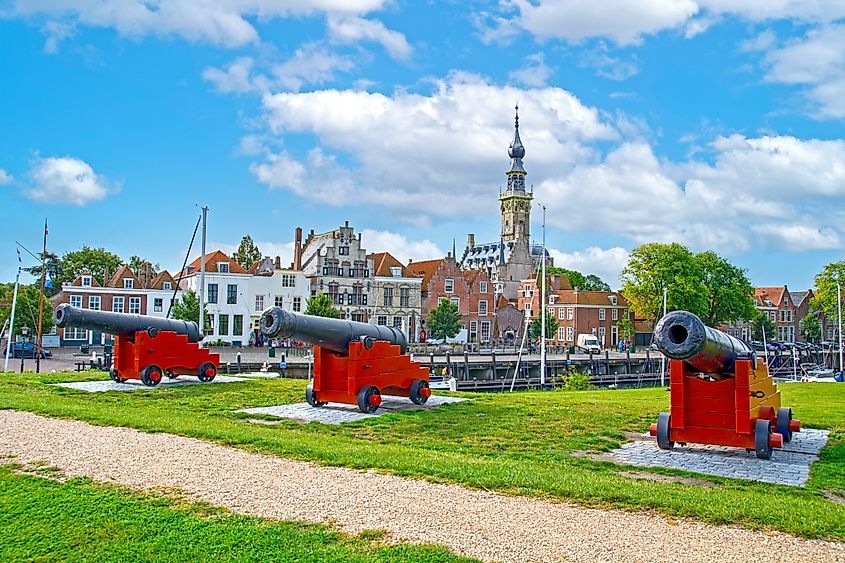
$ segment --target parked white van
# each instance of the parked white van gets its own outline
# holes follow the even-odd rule
[[[577,343],[578,348],[586,352],[601,353],[601,346],[599,341],[595,335],[589,334],[578,334]]]

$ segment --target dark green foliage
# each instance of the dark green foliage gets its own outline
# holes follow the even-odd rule
[[[28,285],[20,284],[16,308],[14,334],[21,335],[21,327],[25,324],[28,328],[27,336],[34,340],[37,336],[39,306],[40,283]],[[0,285],[0,329],[7,318],[10,318],[14,294],[14,283]],[[51,331],[54,325],[53,316],[53,305],[45,295],[43,298],[42,333],[47,334]]]
[[[452,338],[460,332],[461,328],[461,315],[458,306],[450,302],[449,299],[443,298],[437,306],[429,312],[426,322],[429,332],[429,338],[440,339]]]
[[[237,250],[232,256],[233,259],[246,269],[250,268],[254,263],[262,258],[262,255],[260,250],[249,235],[243,237]]]
[[[761,341],[763,340],[763,334],[765,330],[765,338],[769,340],[773,339],[775,334],[775,325],[766,312],[756,310],[751,318],[752,327],[754,340]]]
[[[836,319],[838,314],[837,299],[837,279],[845,285],[845,260],[827,264],[822,271],[817,274],[814,279],[816,287],[814,291],[815,295],[812,304],[814,308],[821,309],[828,318],[832,319]],[[843,306],[845,310],[845,287],[842,290]]]
[[[598,276],[594,274],[584,275],[578,271],[560,267],[547,267],[546,271],[548,275],[564,275],[569,281],[571,286],[580,290],[591,291],[611,291],[611,287]]]
[[[123,264],[123,259],[101,247],[94,248],[84,245],[80,250],[69,252],[64,255],[61,260],[61,281],[71,281],[83,273],[90,273],[102,286],[104,283],[104,274],[107,270],[110,276]]]
[[[822,334],[822,328],[820,320],[813,313],[809,313],[799,322],[799,332],[808,342],[817,342],[821,340]]]
[[[546,313],[546,332],[545,337],[549,340],[554,339],[558,329],[559,323],[552,309],[547,308]],[[529,326],[529,337],[532,338],[539,339],[542,333],[542,319],[539,314],[533,318]]]

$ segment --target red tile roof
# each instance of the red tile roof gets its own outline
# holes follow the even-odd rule
[[[416,277],[422,277],[421,287],[422,291],[427,291],[429,282],[438,269],[444,264],[445,258],[438,259],[416,262],[410,262],[407,267]]]
[[[229,273],[246,274],[250,273],[233,259],[220,250],[217,250],[210,253],[206,254],[206,272],[217,273],[217,264],[223,262],[229,263]],[[181,278],[194,273],[198,273],[201,267],[201,257],[199,257],[187,266],[187,271],[182,273],[179,277]]]
[[[132,279],[134,288],[141,288],[143,287],[139,279],[137,278],[128,265],[122,265],[114,274],[106,284],[107,287],[118,288],[123,288],[124,284],[123,280],[127,278]]]
[[[786,286],[782,286],[780,287],[763,287],[755,288],[755,301],[761,306],[765,306],[769,300],[774,306],[780,305],[786,291]]]
[[[162,289],[162,284],[165,282],[169,282],[175,285],[174,279],[171,275],[167,270],[163,270],[157,274],[150,284],[150,289]]]
[[[413,272],[388,252],[367,254],[367,259],[372,259],[374,264],[374,276],[392,277],[392,273],[391,268],[397,267],[401,268],[401,277],[415,277]]]

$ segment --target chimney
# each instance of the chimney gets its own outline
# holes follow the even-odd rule
[[[281,269],[281,265],[280,256],[276,255],[274,265],[275,269]]]
[[[471,248],[475,246],[475,238],[473,233],[471,233],[467,235],[467,247]]]
[[[345,220],[344,225],[344,227],[349,227],[349,221],[347,220]]]
[[[301,263],[302,241],[302,231],[301,227],[297,227],[295,231],[294,255],[293,260],[293,270],[301,270]],[[313,235],[313,228],[311,232]]]

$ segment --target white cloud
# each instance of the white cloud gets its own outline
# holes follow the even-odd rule
[[[793,19],[808,22],[829,22],[845,17],[845,3],[839,0],[696,0],[700,7],[712,13],[723,14],[730,14],[754,22],[784,19]]]
[[[4,170],[5,169],[0,168],[0,185],[4,185],[11,184],[14,180],[14,178]]]
[[[75,27],[72,23],[56,21],[47,21],[42,27],[41,32],[47,37],[45,41],[44,50],[47,53],[54,54],[59,51],[59,43],[65,39],[72,36],[75,31]]]
[[[628,251],[620,247],[615,247],[604,249],[597,247],[589,247],[584,250],[567,253],[552,249],[548,249],[556,266],[579,271],[585,275],[596,274],[612,287],[618,287],[620,273],[627,264],[629,256]]]
[[[120,186],[95,173],[91,166],[82,160],[71,157],[50,157],[46,158],[38,158],[29,171],[29,176],[32,182],[32,186],[25,194],[32,199],[41,202],[51,204],[70,204],[81,206],[103,199],[112,192],[119,190]]]
[[[375,20],[370,20],[356,16],[329,16],[327,21],[328,25],[329,36],[335,41],[343,43],[356,43],[363,40],[371,41],[381,44],[393,59],[403,60],[408,59],[412,53],[412,48],[403,34],[386,28],[382,22]]]
[[[545,64],[543,52],[538,52],[528,56],[524,65],[519,69],[511,72],[509,75],[510,80],[518,82],[529,87],[544,87],[554,71]]]
[[[752,228],[757,234],[770,239],[775,243],[790,251],[797,252],[808,250],[841,248],[843,244],[842,235],[831,228],[820,228],[812,226],[814,219],[810,217],[803,217],[804,222],[799,224],[775,224],[757,225]]]
[[[753,37],[740,43],[739,48],[741,52],[765,52],[776,46],[777,38],[775,34],[771,29],[767,29]]]
[[[254,60],[250,57],[241,57],[229,63],[223,70],[213,67],[208,67],[203,71],[202,76],[205,80],[212,83],[219,92],[224,93],[243,93],[253,91],[257,89],[257,85],[251,75],[254,64]]]
[[[406,264],[410,260],[418,261],[444,257],[447,253],[439,248],[437,244],[427,239],[419,240],[410,240],[404,235],[388,231],[381,231],[369,229],[362,230],[362,245],[366,248],[368,253],[383,252],[388,252],[401,262]]]
[[[845,25],[830,25],[809,31],[804,38],[791,41],[782,47],[769,52],[763,60],[768,68],[766,80],[779,83],[805,85],[809,88],[806,94],[814,105],[813,111],[816,116],[822,118],[845,118]]]
[[[41,16],[51,21],[60,21],[88,26],[114,28],[122,35],[132,37],[153,35],[165,37],[176,36],[192,41],[206,42],[227,47],[236,47],[259,41],[258,33],[248,18],[267,20],[275,18],[321,14],[365,14],[382,8],[388,0],[119,0],[15,0],[9,11],[9,15],[25,17]]]
[[[621,81],[636,75],[639,71],[639,67],[635,56],[632,56],[631,60],[624,60],[619,57],[615,57],[608,54],[609,50],[607,46],[601,41],[594,49],[582,51],[579,55],[578,65],[581,67],[591,67],[595,69],[597,75],[612,80]]]

